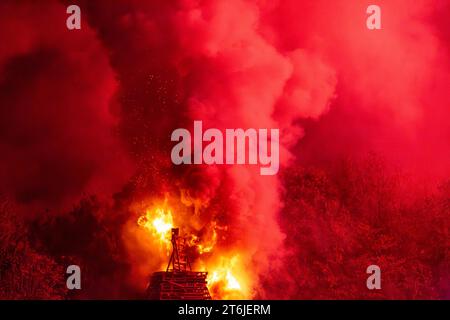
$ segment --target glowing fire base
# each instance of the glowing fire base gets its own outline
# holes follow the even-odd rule
[[[211,299],[207,286],[206,278],[207,276],[207,272],[179,271],[154,272],[150,278],[150,284],[147,290],[148,299],[161,300],[207,300]]]
[[[185,251],[185,239],[179,239],[179,228],[172,228],[172,253],[166,271],[154,272],[150,278],[149,285],[147,289],[147,294],[149,299],[162,300],[209,300],[211,297],[207,287],[207,272],[198,272],[192,271],[190,263]]]

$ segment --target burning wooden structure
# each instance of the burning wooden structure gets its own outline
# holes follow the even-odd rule
[[[147,289],[147,295],[149,299],[160,300],[209,300],[211,297],[207,287],[207,272],[200,272],[192,271],[189,259],[186,250],[186,240],[179,236],[179,228],[173,228],[171,241],[172,245],[172,251],[168,265],[165,271],[156,272],[152,274],[149,281],[149,285]]]

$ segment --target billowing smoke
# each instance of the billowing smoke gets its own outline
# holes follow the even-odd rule
[[[378,161],[360,164],[357,159],[372,151],[390,166],[402,166],[416,178],[433,177],[433,183],[449,177],[448,87],[449,83],[448,4],[440,0],[400,1],[376,1],[382,9],[382,30],[369,31],[365,26],[366,1],[173,0],[134,1],[74,1],[82,8],[82,30],[68,31],[65,26],[67,1],[31,2],[3,1],[0,5],[0,108],[1,192],[14,204],[3,211],[23,218],[26,258],[41,255],[52,261],[49,273],[69,263],[80,264],[90,282],[79,296],[86,298],[109,297],[141,297],[149,274],[160,269],[167,258],[135,223],[148,207],[170,205],[176,225],[200,237],[214,239],[214,251],[194,259],[198,268],[219,264],[222,257],[237,265],[235,272],[246,292],[239,298],[365,297],[365,287],[346,287],[345,281],[357,281],[350,277],[362,270],[362,282],[372,254],[359,243],[386,227],[389,231],[370,245],[390,244],[376,256],[379,261],[396,265],[387,277],[398,281],[401,270],[409,270],[411,275],[423,273],[423,295],[442,295],[445,260],[437,244],[445,235],[445,230],[430,238],[431,229],[412,230],[418,218],[425,226],[434,224],[445,216],[447,186],[429,196],[425,191],[408,189]],[[261,176],[257,165],[175,166],[170,162],[171,132],[178,128],[192,129],[193,120],[202,120],[204,128],[280,128],[280,174],[273,176]],[[428,265],[418,258],[419,268],[410,271],[396,251],[410,234],[417,234],[408,250],[421,252],[423,238],[431,239]],[[404,297],[411,287],[408,283],[389,288],[385,297]],[[422,213],[423,199],[431,199],[435,213]],[[9,248],[13,240],[3,241],[0,249]],[[345,261],[346,271],[339,270]]]
[[[189,85],[187,104],[187,116],[192,119],[201,119],[206,127],[218,128],[223,131],[227,128],[279,128],[282,136],[281,147],[281,166],[286,165],[290,157],[289,148],[302,134],[301,127],[295,126],[294,121],[300,117],[317,117],[326,110],[333,93],[336,82],[333,70],[318,56],[300,49],[289,52],[281,51],[267,40],[259,31],[261,19],[258,4],[242,1],[219,1],[187,4],[175,15],[176,31],[180,38],[181,45],[177,63],[178,68],[183,70],[183,78]],[[218,197],[220,185],[227,185],[228,193],[220,196],[230,209],[226,214],[229,247],[238,251],[242,257],[244,269],[251,270],[252,284],[251,292],[262,294],[258,288],[259,276],[276,270],[277,263],[282,264],[283,247],[282,243],[284,236],[277,221],[281,205],[279,193],[280,183],[277,177],[260,176],[258,170],[248,165],[206,171],[198,177],[206,181],[216,180],[215,176],[221,177],[221,184],[209,186],[215,189],[208,194]],[[192,189],[201,195],[205,191]],[[309,79],[301,74],[312,74]]]
[[[82,32],[71,34],[65,27],[65,6],[56,2],[48,2],[45,17],[39,15],[41,5],[28,2],[5,1],[1,3],[0,36],[2,40],[0,51],[0,104],[0,144],[2,149],[1,192],[8,192],[21,204],[29,207],[23,208],[30,214],[45,210],[70,209],[76,201],[90,193],[108,194],[120,188],[129,176],[127,156],[117,142],[118,138],[115,133],[117,121],[112,102],[117,88],[117,81],[108,59],[94,31],[86,25]]]

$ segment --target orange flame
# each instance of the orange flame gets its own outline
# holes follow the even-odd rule
[[[173,219],[172,214],[170,210],[165,210],[161,208],[157,208],[153,210],[147,209],[145,215],[139,217],[137,221],[138,225],[148,230],[151,234],[159,239],[161,243],[165,245],[166,249],[170,250],[171,242],[171,230],[173,227]]]
[[[200,236],[194,231],[185,236],[187,241],[188,247],[195,249],[199,256],[193,262],[193,269],[197,269],[203,271],[208,271],[207,285],[213,299],[246,299],[251,298],[248,288],[248,278],[246,274],[246,270],[238,254],[231,255],[223,254],[217,247],[218,235],[218,231],[228,230],[224,227],[219,227],[216,223],[212,223],[207,231],[202,233]],[[137,224],[145,229],[162,246],[166,249],[168,255],[171,249],[171,230],[174,226],[174,217],[171,210],[164,206],[145,210],[145,214],[138,218]]]
[[[246,299],[250,297],[247,288],[247,283],[243,269],[240,263],[239,255],[235,255],[229,258],[221,256],[217,264],[212,267],[207,280],[208,282],[208,287],[213,298],[224,299]]]

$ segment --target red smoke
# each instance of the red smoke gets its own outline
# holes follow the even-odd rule
[[[0,35],[2,41],[0,52],[1,82],[0,97],[1,104],[0,115],[0,143],[2,151],[1,191],[10,193],[21,205],[41,205],[36,208],[55,209],[64,204],[70,207],[86,193],[109,193],[116,190],[125,182],[124,177],[128,177],[126,166],[127,156],[118,143],[114,132],[117,121],[112,103],[117,87],[114,72],[102,47],[94,32],[87,25],[81,32],[71,34],[67,29],[59,26],[65,26],[64,6],[55,2],[46,5],[45,18],[36,13],[42,10],[39,4],[6,2],[1,4]]]
[[[448,4],[444,1],[377,1],[382,10],[382,31],[372,31],[362,27],[365,17],[361,14],[370,2],[356,2],[350,5],[348,1],[316,1],[312,4],[307,2],[303,5],[295,1],[283,1],[283,5],[267,13],[267,19],[272,26],[283,28],[285,32],[274,35],[270,28],[266,31],[281,50],[291,50],[299,45],[306,48],[327,59],[339,78],[335,101],[329,112],[321,121],[314,124],[302,143],[309,146],[299,150],[299,158],[312,157],[311,162],[315,159],[333,160],[338,156],[346,156],[368,150],[376,151],[398,164],[405,165],[422,175],[433,174],[448,176],[450,157],[448,145],[450,134],[447,123],[449,98],[447,88],[449,83],[448,38],[443,37],[449,30],[448,22],[444,25],[442,17],[448,15]],[[435,25],[435,20],[442,22]]]
[[[241,253],[243,268],[249,272],[251,298],[416,298],[446,297],[448,288],[448,184],[450,156],[449,95],[449,4],[442,0],[376,1],[382,10],[382,30],[368,30],[365,24],[368,1],[333,1],[156,0],[152,1],[77,1],[82,11],[82,31],[68,31],[65,26],[67,1],[49,1],[45,3],[3,1],[0,5],[0,109],[1,191],[12,205],[10,211],[22,221],[29,242],[25,247],[60,266],[78,262],[91,282],[81,294],[85,298],[110,297],[131,298],[141,296],[147,275],[159,265],[133,236],[137,213],[134,208],[151,199],[175,198],[173,206],[188,217],[189,227],[201,233],[216,222],[228,228],[221,229],[217,246],[221,251]],[[280,128],[281,166],[279,176],[261,176],[253,166],[174,166],[170,163],[171,133],[176,128],[191,128],[193,120],[202,120],[205,128]],[[365,289],[365,267],[376,262],[386,269],[386,286],[380,294]],[[13,245],[14,235],[1,243],[0,250]],[[0,225],[13,235],[12,225]],[[53,297],[64,297],[67,293],[55,292]],[[428,183],[416,188],[412,182]]]

